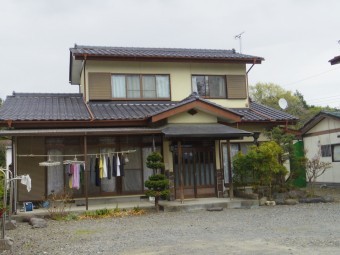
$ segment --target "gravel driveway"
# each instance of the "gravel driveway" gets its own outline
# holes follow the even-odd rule
[[[54,254],[58,255],[83,254],[193,254],[306,254],[340,254],[340,202],[330,204],[302,204],[290,206],[261,207],[257,209],[228,209],[218,212],[210,212],[203,210],[191,212],[149,213],[143,216],[92,220],[68,221],[48,221],[48,228],[34,229],[26,223],[18,223],[18,228],[7,232],[8,236],[14,238],[13,254],[17,255],[22,254]],[[10,254],[7,250],[4,254]]]

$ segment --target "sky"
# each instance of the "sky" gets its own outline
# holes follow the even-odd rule
[[[0,11],[0,98],[4,99],[14,92],[29,92],[78,93],[78,86],[69,85],[69,50],[75,43],[79,45],[135,47],[203,48],[208,49],[235,49],[236,51],[265,58],[261,65],[255,65],[249,73],[249,82],[251,86],[259,82],[275,83],[287,90],[302,92],[308,104],[324,106],[340,107],[340,64],[332,66],[328,61],[334,57],[340,55],[340,22],[339,18],[340,8],[340,0],[234,0],[103,0],[2,0]],[[241,42],[234,37],[243,32]]]

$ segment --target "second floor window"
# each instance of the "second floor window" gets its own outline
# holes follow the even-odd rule
[[[192,78],[192,88],[193,92],[197,92],[201,97],[208,98],[226,98],[226,83],[225,76],[211,75],[193,75]]]
[[[170,80],[169,75],[151,75],[119,74],[115,74],[111,76],[112,98],[119,99],[170,99]]]

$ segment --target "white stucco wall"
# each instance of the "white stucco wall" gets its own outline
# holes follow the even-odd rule
[[[305,134],[312,136],[303,138],[304,146],[306,153],[306,157],[311,160],[318,152],[319,148],[319,144],[322,145],[326,145],[330,144],[332,145],[336,144],[340,144],[340,132],[330,132],[326,134],[315,134],[315,132],[320,132],[340,128],[340,121],[332,119],[326,118],[319,123]],[[317,182],[334,183],[340,183],[340,162],[332,162],[332,157],[321,157],[321,160],[325,162],[331,162],[333,166],[329,169],[321,176],[317,180]]]

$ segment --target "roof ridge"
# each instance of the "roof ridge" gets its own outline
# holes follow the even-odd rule
[[[171,50],[175,51],[180,50],[190,50],[209,51],[216,51],[218,52],[223,51],[227,51],[233,53],[238,53],[234,50],[236,49],[222,49],[202,48],[189,48],[181,47],[177,48],[173,47],[150,47],[130,46],[126,46],[128,47],[122,46],[102,46],[84,45],[75,45],[75,47],[69,49],[89,49],[93,48],[102,49],[135,49],[154,50]]]
[[[66,97],[72,96],[75,97],[82,97],[84,96],[80,93],[43,93],[19,92],[14,92],[9,96],[14,96],[33,97],[44,97],[49,96]]]

